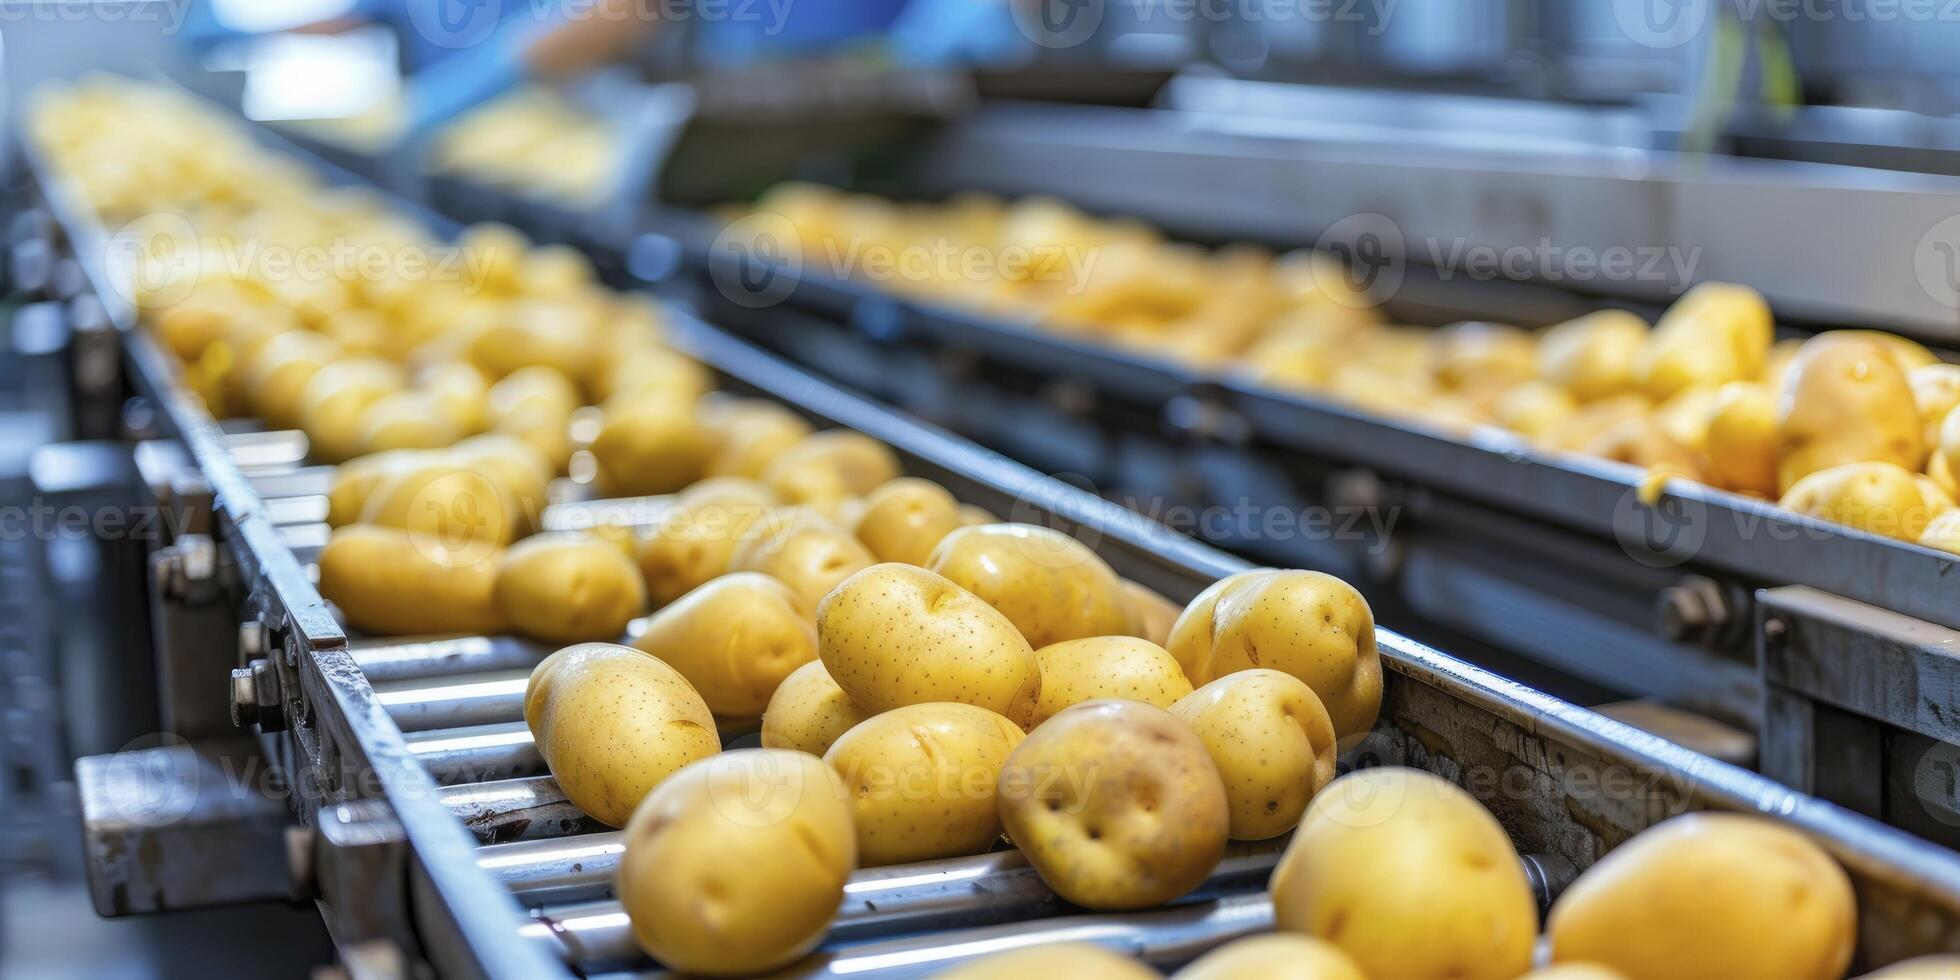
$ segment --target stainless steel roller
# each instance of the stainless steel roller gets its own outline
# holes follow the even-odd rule
[[[554,650],[548,645],[510,636],[482,637],[469,636],[448,638],[394,638],[359,640],[350,643],[350,650],[356,663],[371,682],[380,685],[391,682],[498,671],[529,670]]]
[[[548,772],[526,724],[522,720],[457,729],[443,729],[411,734],[405,740],[411,752],[425,765],[436,780],[445,785],[486,782],[544,775]]]
[[[374,684],[377,700],[403,732],[419,732],[503,723],[520,720],[523,716],[522,698],[532,670],[526,668],[411,678]]]
[[[483,844],[562,837],[604,829],[601,825],[568,802],[563,792],[551,777],[543,776],[444,787],[439,798]]]

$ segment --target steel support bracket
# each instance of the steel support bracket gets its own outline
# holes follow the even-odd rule
[[[408,898],[408,863],[410,855],[406,835],[392,808],[382,800],[356,800],[320,806],[312,836],[309,882],[330,917],[331,930],[341,945],[383,940],[413,955],[418,948],[411,924],[415,921]]]

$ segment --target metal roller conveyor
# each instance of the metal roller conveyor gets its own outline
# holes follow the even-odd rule
[[[620,831],[606,831],[569,838],[541,839],[483,846],[478,852],[478,864],[525,902],[534,905],[546,902],[569,902],[606,897],[611,893],[612,879],[624,849],[624,838]]]
[[[826,942],[831,944],[852,943],[926,930],[960,929],[1052,916],[1075,908],[1057,896],[1018,851],[1008,850],[983,855],[860,870],[852,876]],[[524,933],[550,944],[569,963],[587,971],[623,968],[644,960],[632,937],[629,918],[616,900],[604,900],[543,907]],[[1235,843],[1204,884],[1179,901],[1183,904],[1199,903],[1231,892],[1262,891],[1287,842],[1283,840]],[[597,887],[608,889],[624,844],[587,845],[601,834],[579,840],[587,846],[563,849],[563,855],[586,854],[586,873]],[[508,874],[516,864],[512,862],[493,869],[493,874]],[[562,859],[550,866],[563,869]]]
[[[416,733],[405,738],[410,751],[440,784],[454,785],[547,775],[547,768],[537,750],[531,732],[522,720],[457,729],[445,729]]]
[[[232,460],[238,469],[250,475],[260,475],[293,471],[304,465],[309,452],[309,443],[304,433],[293,430],[230,433],[224,438]]]
[[[482,844],[567,837],[602,830],[603,826],[571,804],[552,777],[540,776],[445,787],[439,792],[439,799]]]
[[[355,641],[349,644],[353,659],[370,681],[378,686],[394,682],[489,672],[528,671],[553,651],[551,646],[511,636],[482,637],[468,636],[437,638],[381,638]]]
[[[336,467],[322,465],[305,467],[283,472],[265,472],[252,475],[248,481],[265,502],[292,497],[326,496],[330,491]]]
[[[266,517],[274,526],[282,528],[326,527],[325,522],[329,512],[328,498],[323,495],[293,495],[295,496],[269,497],[263,501]]]
[[[374,683],[377,700],[402,732],[422,732],[511,722],[523,718],[522,700],[531,672],[529,668],[414,678]]]

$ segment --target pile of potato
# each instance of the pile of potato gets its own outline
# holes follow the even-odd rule
[[[1246,245],[1210,251],[1168,242],[1140,223],[1095,219],[1053,200],[1030,198],[1008,204],[971,194],[942,205],[901,204],[806,184],[782,184],[747,213],[779,216],[795,227],[805,263],[864,278],[881,269],[867,258],[880,253],[956,254],[962,261],[898,263],[879,284],[897,291],[1027,320],[1053,330],[1115,343],[1461,434],[1483,425],[1506,429],[1542,448],[1610,459],[1780,504],[1799,513],[1948,551],[1959,551],[1960,369],[1906,338],[1875,331],[1833,331],[1805,340],[1774,341],[1770,307],[1748,287],[1712,282],[1689,291],[1653,327],[1628,311],[1605,310],[1540,331],[1484,322],[1430,329],[1390,325],[1331,257],[1303,251],[1276,258]],[[998,258],[1011,254],[1037,257],[1026,265]]]

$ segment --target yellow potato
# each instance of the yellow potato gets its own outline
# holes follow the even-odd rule
[[[1700,460],[1694,452],[1666,432],[1654,416],[1636,416],[1611,425],[1580,449],[1584,453],[1612,461],[1649,469],[1661,469],[1673,474],[1700,479]]]
[[[500,378],[528,366],[548,366],[572,378],[584,378],[603,352],[598,345],[601,311],[575,300],[525,298],[500,302],[488,314],[488,323],[470,338],[467,350],[472,363],[493,376]]]
[[[670,666],[633,648],[607,643],[588,643],[562,648],[534,667],[524,695],[525,719],[539,751],[560,788],[577,808],[608,826],[622,827],[651,790],[686,765],[719,753],[721,744],[711,711],[684,678]]]
[[[1027,524],[1000,524],[959,528],[941,540],[926,565],[1000,610],[1035,647],[1083,637],[1126,635],[1136,629],[1131,603],[1120,579],[1106,563],[1080,542],[1052,529]]]
[[[1446,386],[1457,387],[1488,385],[1499,389],[1530,380],[1536,372],[1537,342],[1531,334],[1516,327],[1484,322],[1464,322],[1437,329],[1431,339],[1431,365],[1435,377]]]
[[[491,549],[503,547],[516,537],[509,510],[498,487],[480,471],[459,466],[449,455],[434,455],[431,462],[384,474],[369,493],[360,517],[362,523],[407,530],[428,548],[440,549],[465,561],[475,560]]]
[[[1890,332],[1874,330],[1851,330],[1844,333],[1865,338],[1883,347],[1902,371],[1910,373],[1922,367],[1939,363],[1939,358],[1930,350],[1917,342]]]
[[[1927,453],[1920,416],[1907,377],[1882,347],[1865,338],[1832,331],[1809,340],[1790,369],[1779,403],[1780,487],[1787,491],[1803,478],[1824,469],[1859,462],[1890,462],[1916,472],[1924,462]]]
[[[1001,823],[996,804],[996,786],[1002,766],[1025,735],[1015,723],[997,713],[967,704],[943,702],[909,705],[876,715],[845,732],[826,752],[823,760],[837,772],[849,794],[860,856],[865,867],[912,862],[985,852],[1000,837]]]
[[[750,977],[786,965],[812,950],[826,936],[857,858],[851,817],[835,775],[815,757],[786,750],[748,749],[725,753],[688,765],[657,786],[636,809],[627,827],[615,888],[641,948],[667,968],[693,975]]]
[[[750,498],[738,492],[723,493],[707,486],[719,482],[711,479],[695,485],[677,496],[673,506],[639,544],[637,559],[654,605],[663,605],[731,570],[735,553],[754,537],[774,508],[763,493]]]
[[[1066,942],[1033,946],[990,955],[961,966],[934,974],[934,980],[1028,980],[1032,978],[1094,978],[1098,980],[1154,980],[1161,975],[1149,967],[1112,951],[1085,942]]]
[[[487,421],[494,428],[502,428],[519,419],[531,416],[566,419],[584,403],[577,386],[559,370],[544,366],[529,366],[517,369],[504,377],[489,388],[485,405]]]
[[[665,398],[688,405],[714,388],[714,376],[706,367],[678,352],[661,346],[646,346],[635,349],[621,357],[597,362],[592,379],[592,391],[599,400],[607,400],[617,397],[634,398],[649,396]]]
[[[775,403],[757,400],[742,400],[702,408],[701,417],[718,444],[704,467],[708,475],[759,478],[774,459],[812,434],[814,428],[803,418]]]
[[[1960,511],[1948,510],[1933,518],[1921,534],[1918,543],[1929,548],[1960,554]]]
[[[299,409],[304,391],[315,373],[342,356],[342,348],[330,339],[310,331],[292,330],[272,337],[247,359],[240,376],[244,402],[271,428],[295,428],[300,424]]]
[[[360,525],[338,528],[318,556],[320,595],[337,605],[353,629],[380,635],[403,635],[452,633],[495,634],[506,630],[506,621],[494,599],[496,555],[467,564],[444,564],[442,555],[424,549],[404,530]]]
[[[1788,371],[1803,347],[1805,340],[1801,338],[1787,338],[1775,342],[1772,346],[1763,371],[1759,380],[1774,393],[1780,395],[1788,375]]]
[[[1228,808],[1222,781],[1202,742],[1188,727],[1164,710],[1136,701],[1110,699],[1085,702],[1062,711],[1034,731],[1010,756],[1000,775],[1000,812],[1005,831],[1055,893],[1080,906],[1100,910],[1138,909],[1164,904],[1200,886],[1222,857],[1227,838]]]
[[[762,481],[787,503],[806,503],[862,495],[901,475],[900,462],[890,448],[867,436],[848,430],[827,430],[809,436],[780,453],[763,469]]]
[[[1269,933],[1236,940],[1206,954],[1173,975],[1173,980],[1369,980],[1351,958],[1337,947],[1317,939],[1293,933]]]
[[[1875,972],[1864,975],[1863,980],[1960,980],[1960,956],[1937,955],[1920,957],[1887,966]]]
[[[1358,770],[1333,782],[1312,802],[1270,882],[1277,928],[1321,938],[1343,949],[1370,976],[1423,980],[1509,980],[1530,968],[1538,927],[1536,903],[1513,845],[1498,822],[1468,792],[1423,771],[1393,767]]]
[[[1193,690],[1175,659],[1163,648],[1147,640],[1126,636],[1088,637],[1049,645],[1034,651],[1041,675],[1040,694],[1030,725],[1037,726],[1064,709],[1080,702],[1102,698],[1125,698],[1167,709]]]
[[[717,716],[750,717],[761,715],[778,686],[793,671],[817,658],[815,628],[788,588],[772,578],[757,573],[737,573],[719,577],[690,592],[652,616],[633,646],[674,666],[700,694]]]
[[[1537,373],[1546,381],[1565,387],[1578,400],[1588,402],[1634,390],[1633,364],[1646,340],[1650,327],[1636,314],[1618,310],[1602,310],[1552,327],[1544,333],[1537,348]]]
[[[1728,386],[1696,385],[1682,389],[1656,407],[1651,414],[1655,424],[1675,442],[1692,452],[1700,453],[1705,447],[1707,431],[1722,390]]]
[[[1778,491],[1778,441],[1776,397],[1767,386],[1752,382],[1732,382],[1719,389],[1708,424],[1704,445],[1704,472],[1710,482],[1721,488],[1762,497],[1773,497]]]
[[[1548,966],[1525,975],[1521,980],[1631,980],[1623,974],[1610,968],[1591,963],[1573,963]]]
[[[1942,423],[1960,403],[1960,365],[1937,363],[1912,369],[1907,377],[1923,427],[1925,445],[1930,448],[1940,446]]]
[[[596,482],[601,493],[607,496],[638,496],[671,493],[701,478],[713,446],[712,439],[687,406],[660,400],[649,400],[606,412],[602,426],[590,449],[597,464]]]
[[[1694,385],[1718,386],[1731,381],[1756,379],[1763,371],[1773,338],[1774,320],[1766,301],[1751,288],[1732,284],[1705,283],[1690,290],[1665,313],[1635,358],[1634,375],[1645,394],[1658,401]]]
[[[418,371],[414,380],[416,387],[428,393],[440,413],[467,436],[482,431],[488,423],[488,397],[490,383],[480,370],[469,364],[458,361],[445,361]]]
[[[1915,474],[1891,463],[1852,463],[1811,474],[1792,487],[1779,502],[1779,506],[1801,514],[1862,529],[1875,534],[1907,541],[1918,541],[1940,509],[1928,501]]]
[[[1546,439],[1568,421],[1577,409],[1575,398],[1565,389],[1548,382],[1534,380],[1522,382],[1506,390],[1492,402],[1491,413],[1493,421],[1534,441]]]
[[[1136,635],[1160,646],[1168,647],[1172,628],[1183,609],[1154,590],[1132,581],[1123,580],[1124,590],[1131,600],[1132,616],[1136,626]]]
[[[1956,480],[1955,473],[1943,452],[1937,452],[1929,458],[1925,476],[1949,497],[1960,499],[1960,480]]]
[[[495,592],[499,606],[520,633],[550,642],[575,643],[617,639],[624,634],[627,624],[645,608],[645,591],[637,567],[617,546],[582,535],[563,533],[531,537],[508,549],[498,573]]]
[[[551,460],[534,446],[511,435],[500,433],[487,433],[466,439],[451,447],[448,454],[460,464],[483,474],[496,485],[512,517],[512,526],[520,530],[533,529],[548,500],[549,485],[557,472]]]
[[[900,478],[885,483],[865,496],[863,510],[857,517],[853,532],[878,561],[925,565],[938,542],[961,526],[958,501],[942,487],[930,481],[914,478]]]
[[[875,559],[858,540],[813,512],[801,510],[786,515],[772,515],[773,528],[760,525],[750,527],[745,535],[750,539],[738,544],[731,557],[730,570],[763,572],[785,583],[796,596],[803,610],[814,611],[825,597],[843,581],[875,563]]]
[[[958,513],[962,526],[970,526],[1003,523],[998,517],[986,509],[971,504],[961,503],[958,508]]]
[[[1209,683],[1170,706],[1170,712],[1191,727],[1205,745],[1223,779],[1230,810],[1230,837],[1242,840],[1264,840],[1293,830],[1315,794],[1334,779],[1337,750],[1333,725],[1319,697],[1301,680],[1279,671],[1260,668],[1233,673]]]
[[[846,732],[871,716],[852,701],[836,683],[820,660],[805,664],[789,674],[776,689],[763,713],[760,732],[764,747],[793,749],[821,756]]]
[[[887,563],[872,566],[847,578],[817,606],[819,657],[832,677],[857,705],[874,714],[911,704],[952,701],[988,708],[1025,727],[1037,701],[1041,678],[1032,647],[1000,612],[945,578],[915,566]]]
[[[1340,737],[1372,729],[1380,705],[1382,684],[1372,613],[1362,595],[1340,579],[1319,572],[1259,570],[1223,579],[1193,601],[1174,628],[1172,651],[1193,683],[1200,686],[1237,671],[1265,667],[1288,673],[1305,682],[1322,700]]]
[[[361,414],[357,439],[364,454],[401,449],[430,449],[447,447],[466,434],[443,410],[433,394],[424,391],[404,390],[385,395],[368,406]]]
[[[386,395],[401,390],[405,384],[405,377],[400,367],[391,362],[374,358],[357,358],[330,363],[319,368],[305,383],[296,406],[296,418],[299,426],[308,436],[311,456],[320,461],[337,462],[352,458],[361,452],[361,416],[368,407]]]
[[[333,527],[341,527],[358,522],[365,511],[368,497],[392,475],[439,462],[443,454],[417,450],[403,450],[366,455],[349,461],[336,467],[328,495],[329,505],[328,524]]]
[[[1546,922],[1554,962],[1590,962],[1616,969],[1633,980],[1824,980],[1843,976],[1855,946],[1856,905],[1849,879],[1828,854],[1799,832],[1761,816],[1693,812],[1664,822],[1617,847],[1580,876],[1557,900]]]
[[[1553,429],[1546,437],[1545,443],[1552,448],[1570,452],[1583,452],[1605,432],[1632,419],[1644,417],[1652,410],[1652,403],[1642,395],[1628,392],[1603,398],[1583,405],[1563,423]]]

